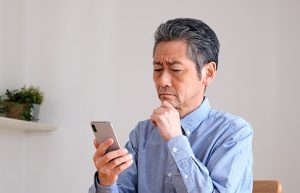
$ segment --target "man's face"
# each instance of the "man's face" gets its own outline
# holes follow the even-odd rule
[[[194,110],[198,106],[200,105],[203,99],[204,91],[205,85],[204,87],[203,81],[199,78],[198,73],[196,69],[196,64],[192,60],[188,58],[187,53],[187,45],[185,41],[179,40],[174,41],[164,41],[159,43],[156,48],[154,53],[153,66],[153,80],[154,80],[158,96],[161,101],[167,100],[170,103],[178,110],[181,117]]]

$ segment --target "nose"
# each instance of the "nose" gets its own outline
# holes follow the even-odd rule
[[[164,87],[170,87],[172,86],[172,82],[171,80],[172,78],[170,73],[166,70],[164,70],[159,78],[159,86]]]

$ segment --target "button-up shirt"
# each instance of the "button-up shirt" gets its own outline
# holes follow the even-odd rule
[[[242,118],[226,113],[212,109],[207,98],[205,98],[201,105],[196,109],[181,119],[181,124],[184,135],[178,136],[166,142],[160,135],[158,129],[149,119],[138,123],[135,129],[131,131],[129,141],[125,146],[133,156],[134,162],[129,168],[119,175],[117,182],[111,186],[100,186],[96,179],[97,175],[96,173],[94,183],[90,188],[89,193],[187,193],[251,193],[253,177],[252,174],[252,141],[253,131],[250,125]]]

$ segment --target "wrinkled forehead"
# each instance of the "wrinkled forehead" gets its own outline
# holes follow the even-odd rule
[[[153,59],[153,63],[159,63],[157,62],[164,63],[174,63],[174,61],[187,57],[187,45],[185,41],[181,40],[174,40],[172,41],[163,41],[159,43],[154,51]]]

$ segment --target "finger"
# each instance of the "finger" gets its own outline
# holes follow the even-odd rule
[[[119,157],[121,157],[129,153],[128,152],[126,149],[120,149],[108,153],[104,155],[101,155],[98,151],[95,153],[93,158],[95,165],[97,169],[105,167],[107,167],[108,163],[113,160]]]
[[[161,107],[169,108],[174,109],[173,105],[166,100],[165,100],[161,102]]]
[[[161,119],[162,117],[167,115],[171,113],[173,110],[167,107],[161,107],[156,109],[155,109],[152,114],[151,117],[154,119]]]
[[[159,115],[163,114],[168,111],[168,108],[160,106],[160,107],[157,108],[153,110],[152,115]]]
[[[113,172],[117,174],[119,174],[128,168],[133,164],[133,160],[129,160],[129,161],[123,163],[113,169]]]
[[[108,163],[113,160],[120,157],[125,156],[127,153],[128,155],[128,150],[123,148],[118,150],[112,151],[108,153],[103,157],[103,161],[106,163]]]
[[[99,156],[103,156],[106,152],[106,151],[114,142],[112,138],[108,138],[107,140],[100,144],[99,145],[97,148],[96,154],[99,154]]]
[[[111,169],[113,169],[118,166],[122,164],[131,160],[132,160],[132,155],[130,154],[126,154],[128,155],[125,155],[121,157],[119,157],[110,161],[108,164],[108,168]]]
[[[152,114],[150,118],[150,119],[155,126],[157,126],[158,122],[159,124],[160,118],[159,120],[159,115],[155,114]]]

